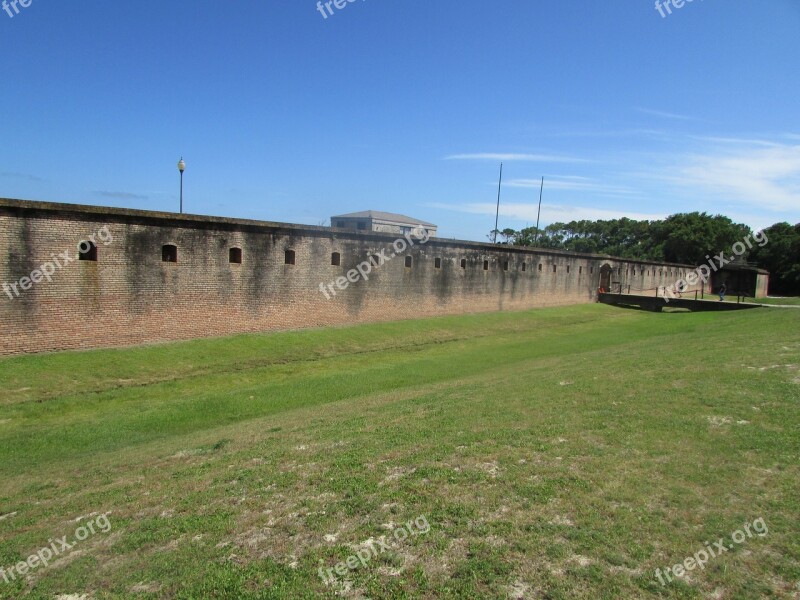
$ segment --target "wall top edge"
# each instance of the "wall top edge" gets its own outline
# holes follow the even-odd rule
[[[82,204],[0,198],[0,209],[10,209],[31,214],[60,214],[88,218],[93,217],[108,221],[124,222],[143,221],[162,226],[184,227],[217,226],[235,229],[239,228],[303,233],[320,236],[360,240],[375,240],[390,243],[398,238],[397,234],[376,232],[355,232],[343,229],[297,224],[215,216],[98,206]],[[677,267],[695,269],[693,265],[615,257],[610,255],[581,253],[543,248],[512,246],[437,237],[430,237],[428,245],[445,246],[526,254],[548,255],[620,262],[635,264]]]

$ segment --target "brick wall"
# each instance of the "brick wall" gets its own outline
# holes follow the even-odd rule
[[[0,284],[6,284],[0,298],[0,355],[71,349],[120,346],[240,333],[501,310],[524,310],[532,307],[594,302],[602,268],[612,268],[611,281],[652,293],[659,285],[670,285],[686,267],[559,252],[498,247],[488,244],[430,239],[425,243],[412,237],[416,244],[343,289],[346,275],[360,263],[381,252],[387,257],[396,252],[394,235],[335,231],[327,228],[61,204],[0,200]],[[97,261],[77,261],[78,244],[94,235],[97,243]],[[162,262],[162,248],[166,243],[177,246],[177,262]],[[233,247],[242,249],[242,264],[230,264],[229,251]],[[37,283],[23,279],[43,270],[55,272]],[[294,252],[294,265],[286,265],[286,249]],[[340,266],[330,264],[334,251],[342,256]],[[411,256],[411,267],[406,267],[406,256]],[[23,291],[21,281],[31,286]]]

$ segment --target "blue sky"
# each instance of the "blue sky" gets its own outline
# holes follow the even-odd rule
[[[545,177],[542,223],[583,218],[660,218],[672,213],[697,210],[724,214],[758,229],[779,221],[800,222],[800,34],[800,4],[795,0],[696,0],[662,17],[652,0],[577,1],[358,0],[322,17],[315,0],[159,1],[120,2],[33,0],[12,17],[0,9],[0,196],[158,210],[178,211],[178,158],[186,159],[185,210],[192,213],[318,224],[335,214],[371,209],[402,213],[439,224],[441,236],[484,241],[493,226],[499,162],[505,162],[500,228],[535,224],[540,178]]]

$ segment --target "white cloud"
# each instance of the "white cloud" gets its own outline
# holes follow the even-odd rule
[[[739,135],[732,132],[715,135],[699,132],[693,135],[677,134],[655,147],[641,146],[587,147],[583,153],[590,159],[581,164],[543,169],[545,176],[544,199],[552,203],[541,217],[546,220],[603,219],[623,217],[653,219],[680,212],[702,211],[726,215],[757,229],[781,221],[800,222],[800,138],[793,132]],[[510,200],[531,204],[500,203],[504,216],[535,222],[536,204],[541,178],[509,177],[503,181]],[[495,203],[446,207],[453,210],[494,216]],[[508,160],[512,155],[458,155]],[[569,174],[546,174],[560,168]],[[625,212],[628,207],[636,212]]]
[[[589,193],[590,192],[601,194],[633,194],[638,192],[626,187],[604,184],[591,179],[587,177],[573,176],[559,176],[557,177],[545,177],[544,189],[550,191],[556,190],[563,191],[577,191]],[[541,179],[513,179],[504,184],[509,187],[526,188],[534,188],[539,189],[541,186]]]
[[[779,143],[763,139],[743,138],[715,136],[688,136],[690,139],[717,144],[748,146],[780,147]]]
[[[637,129],[604,130],[596,130],[592,131],[582,130],[577,130],[567,131],[563,130],[550,134],[554,137],[573,137],[596,138],[623,138],[627,137],[662,140],[667,139],[673,139],[676,137],[675,133],[663,130],[653,129],[636,128]]]
[[[575,220],[607,220],[625,217],[636,220],[651,220],[662,219],[669,215],[663,213],[657,213],[653,214],[633,212],[622,209],[602,209],[590,207],[542,204],[541,223],[564,222]],[[518,203],[501,203],[500,210],[500,215],[506,218],[535,223],[537,218],[538,204]],[[433,203],[430,207],[465,213],[494,216],[497,206],[492,203],[468,203],[453,205],[441,203]]]
[[[642,113],[657,117],[675,120],[692,120],[692,118],[684,115],[663,111],[659,110],[637,107],[636,110]]]
[[[797,211],[800,207],[800,145],[793,146],[774,144],[767,147],[757,142],[749,142],[724,152],[686,156],[677,167],[677,175],[668,179],[678,187],[701,188],[715,195],[750,207],[778,211]]]
[[[541,154],[507,153],[473,153],[471,154],[456,154],[445,157],[445,160],[480,160],[503,161],[509,162],[514,161],[544,162],[561,163],[571,163],[588,162],[582,159],[557,155]]]

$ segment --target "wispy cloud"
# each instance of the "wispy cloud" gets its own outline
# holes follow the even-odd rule
[[[34,182],[44,182],[45,180],[37,176],[29,174],[16,172],[0,172],[0,177],[11,178],[23,179]]]
[[[585,130],[559,131],[551,134],[552,137],[613,138],[626,138],[624,137],[663,140],[666,139],[674,139],[677,135],[673,132],[655,129],[635,128],[637,129],[603,130]]]
[[[691,139],[703,142],[714,144],[748,146],[781,147],[781,143],[763,139],[731,137],[710,136],[691,136],[687,136]]]
[[[132,200],[146,200],[150,198],[148,196],[134,193],[127,192],[111,191],[104,191],[93,191],[92,193],[98,196],[111,199]]]
[[[800,207],[800,145],[788,145],[772,144],[765,146],[758,141],[751,141],[724,150],[687,156],[676,167],[676,175],[668,178],[674,186],[700,188],[721,198],[752,207],[776,211],[786,211],[797,212]]]
[[[662,219],[666,217],[667,213],[649,213],[633,212],[622,209],[604,209],[589,207],[543,204],[541,215],[543,223],[562,222],[585,219],[590,220],[605,220],[626,217],[637,220],[649,220]],[[537,217],[538,205],[525,203],[501,203],[500,212],[501,216],[519,221],[535,222]],[[455,205],[440,203],[433,203],[430,207],[465,213],[491,216],[495,215],[496,204],[490,203],[467,203]]]
[[[780,221],[798,222],[800,218],[800,137],[794,132],[738,134],[734,131],[721,133],[696,131],[693,135],[676,132],[660,140],[658,146],[587,146],[583,153],[588,159],[585,164],[543,166],[536,169],[545,175],[544,199],[551,204],[542,213],[543,220],[604,219],[626,216],[635,219],[662,218],[670,214],[700,210],[741,219],[752,227],[761,227]],[[535,220],[540,178],[523,172],[504,179],[504,187],[508,192],[501,202],[501,212],[505,217],[525,221]],[[484,197],[490,201],[482,205],[480,195],[474,203],[453,201],[443,208],[464,213],[493,215],[496,205],[493,201],[497,183],[485,182],[495,188]],[[499,154],[460,155],[477,159],[508,160],[509,155]]]
[[[510,153],[469,153],[467,154],[456,154],[445,157],[445,160],[483,160],[512,162],[513,161],[543,162],[558,163],[574,163],[589,162],[584,159],[560,155],[542,154]]]
[[[634,190],[627,187],[604,184],[587,177],[575,176],[552,176],[545,178],[544,186],[546,190],[573,191],[588,193],[609,194],[633,194],[638,193]],[[524,188],[534,188],[539,189],[541,185],[541,179],[513,179],[504,184],[509,187]]]
[[[651,116],[655,116],[661,118],[675,120],[692,120],[693,118],[688,116],[669,112],[665,111],[645,108],[640,107],[636,107],[637,111]]]

